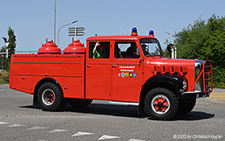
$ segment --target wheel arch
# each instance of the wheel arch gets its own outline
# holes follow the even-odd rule
[[[37,94],[38,90],[42,84],[46,83],[47,82],[51,82],[57,85],[62,92],[63,92],[61,85],[58,83],[59,82],[52,78],[44,78],[40,80],[36,85],[34,91],[33,101],[33,105],[39,105],[37,98]]]
[[[146,96],[148,92],[154,88],[159,87],[167,88],[168,89],[173,92],[176,96],[176,97],[180,97],[179,89],[180,89],[183,79],[177,76],[161,75],[157,75],[148,79],[144,84],[141,91],[139,101],[139,113],[143,113],[144,111],[144,101]]]

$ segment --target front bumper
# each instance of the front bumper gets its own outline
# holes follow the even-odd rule
[[[195,90],[197,91],[192,91],[182,92],[181,94],[182,96],[186,95],[184,96],[191,95],[196,95],[197,98],[203,97],[203,98],[211,96],[210,95],[210,91],[209,93],[205,93],[201,91]]]

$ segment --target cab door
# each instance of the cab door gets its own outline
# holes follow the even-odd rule
[[[132,41],[124,41],[122,42],[114,42],[113,46],[114,50],[112,69],[112,100],[119,101],[121,101],[138,102],[141,90],[142,80],[142,68],[141,59],[140,55],[136,54],[131,54],[133,50],[134,51],[138,50],[136,49],[131,49],[130,50],[131,46],[135,45],[137,49],[137,45],[135,41],[131,42]]]
[[[88,50],[87,55],[86,74],[86,98],[89,99],[109,100],[111,97],[111,87],[112,83],[111,79],[112,69],[112,62],[110,58],[110,42],[108,41],[100,42],[100,44],[96,49],[96,50],[99,55],[94,56],[94,55],[93,51],[97,42],[95,41],[91,42],[88,42],[88,46],[87,44]],[[99,56],[100,54],[100,58]]]

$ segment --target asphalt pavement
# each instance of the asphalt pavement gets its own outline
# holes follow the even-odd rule
[[[159,141],[166,140],[170,141],[177,140],[225,140],[225,102],[224,100],[225,90],[221,89],[214,89],[214,91],[209,98],[200,98],[197,100],[197,104],[193,111],[186,115],[177,115],[173,120],[167,121],[150,120],[147,116],[141,117],[137,114],[138,107],[134,105],[120,105],[106,101],[94,101],[91,105],[86,108],[80,109],[72,109],[71,107],[67,106],[65,110],[60,112],[49,112],[43,111],[37,107],[32,106],[32,95],[27,94],[9,89],[7,85],[0,85],[0,140],[3,141],[96,141],[100,140],[107,141]]]
[[[225,100],[225,89],[220,89],[216,88],[218,89],[214,89],[212,93],[209,98],[211,99],[220,100]]]

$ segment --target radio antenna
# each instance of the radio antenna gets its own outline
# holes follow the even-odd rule
[[[123,29],[119,27],[119,30],[126,34],[127,35],[128,35]]]

